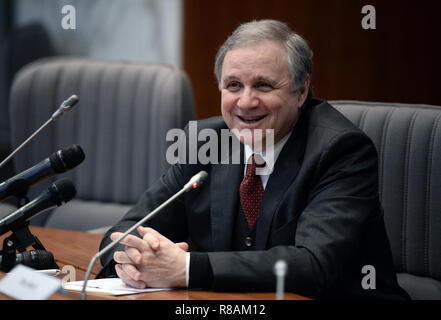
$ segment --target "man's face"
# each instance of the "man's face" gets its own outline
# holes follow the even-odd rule
[[[298,118],[299,108],[305,100],[309,85],[309,81],[305,81],[305,87],[293,93],[290,84],[291,80],[288,68],[287,55],[286,51],[279,43],[271,41],[264,41],[249,46],[234,48],[227,52],[223,62],[221,82],[221,107],[224,120],[229,128],[239,130],[250,129],[256,137],[255,144],[259,136],[255,134],[255,129],[261,129],[263,136],[261,143],[265,148],[265,129],[274,129],[274,139],[275,143],[285,136],[294,126]],[[241,142],[252,145],[250,141],[239,136]]]

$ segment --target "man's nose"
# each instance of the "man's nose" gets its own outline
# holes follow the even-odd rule
[[[237,105],[238,107],[246,109],[247,108],[253,108],[258,106],[258,99],[252,89],[248,87],[245,87],[242,91],[238,100]]]

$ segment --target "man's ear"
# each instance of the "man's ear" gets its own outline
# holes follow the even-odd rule
[[[298,89],[299,95],[299,102],[298,107],[301,108],[305,102],[309,92],[310,84],[310,76],[308,75],[305,80],[303,85]]]

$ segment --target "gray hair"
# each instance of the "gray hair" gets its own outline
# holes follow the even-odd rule
[[[274,20],[260,20],[258,21],[253,21],[240,25],[229,37],[219,49],[216,55],[214,71],[220,88],[221,88],[221,80],[223,61],[228,51],[236,47],[242,47],[260,42],[266,40],[278,41],[286,50],[288,58],[288,67],[291,78],[291,87],[293,91],[298,90],[304,83],[307,77],[312,75],[312,58],[313,54],[306,41],[301,36],[294,32],[284,23]]]

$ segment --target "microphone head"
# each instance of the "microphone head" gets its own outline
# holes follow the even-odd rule
[[[283,260],[278,260],[274,265],[274,272],[277,277],[283,277],[286,275],[287,271],[287,263]]]
[[[188,192],[189,191],[198,188],[207,178],[208,177],[208,173],[205,171],[200,171],[200,172],[193,176],[186,185],[185,185],[183,189]]]
[[[51,118],[52,120],[56,120],[62,116],[65,113],[69,111],[77,104],[79,100],[77,95],[73,95],[63,102],[57,110],[52,114]]]
[[[61,173],[69,170],[75,167],[84,161],[85,155],[81,147],[78,145],[73,144],[63,149],[56,152],[49,157],[50,162],[53,168],[56,173]]]
[[[57,269],[60,268],[56,265],[53,254],[51,252],[44,250],[32,250],[28,251],[25,251],[17,255],[17,263],[21,263],[26,266],[30,267],[36,270],[53,269],[53,268]]]
[[[192,179],[190,181],[194,182],[192,183],[197,182],[199,186],[200,185],[203,183],[204,183],[208,176],[208,173],[205,171],[200,171],[199,173],[192,177]]]
[[[77,95],[73,95],[63,102],[65,110],[67,108],[69,108],[70,109],[78,103],[79,99]]]
[[[73,184],[69,180],[65,179],[62,179],[57,181],[50,185],[49,189],[48,189],[50,193],[52,198],[56,201],[57,206],[59,206],[73,199],[76,195],[76,190]]]

